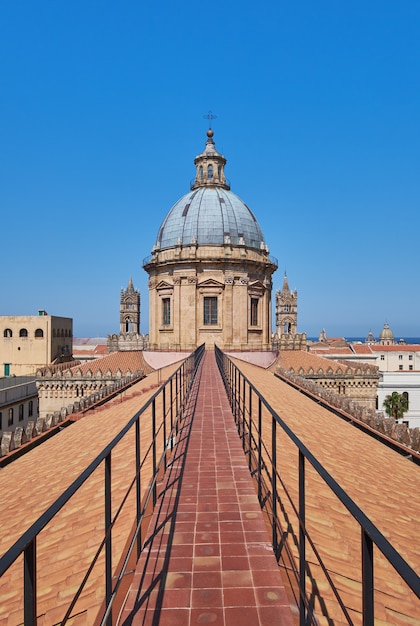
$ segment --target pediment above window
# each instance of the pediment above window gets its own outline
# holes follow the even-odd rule
[[[212,279],[208,279],[199,283],[198,286],[199,289],[224,289],[224,284],[216,280]]]

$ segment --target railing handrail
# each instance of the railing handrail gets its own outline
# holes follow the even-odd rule
[[[223,359],[227,359],[252,390],[266,409],[295,445],[301,453],[311,464],[316,471],[358,523],[363,531],[367,534],[380,551],[414,593],[420,599],[420,578],[414,570],[397,551],[389,541],[347,493],[316,458],[285,422],[280,417],[258,390],[233,362],[232,360],[215,345],[215,352],[219,367],[223,367],[221,363]],[[226,374],[223,369],[223,379],[227,382]]]
[[[112,440],[71,484],[23,534],[19,538],[0,558],[0,578],[7,570],[25,550],[34,539],[55,516],[93,473],[141,416],[153,403],[164,387],[168,385],[171,379],[174,379],[182,368],[185,361],[185,359],[177,369],[159,388],[139,410],[130,419],[127,423]],[[196,352],[203,348],[200,345]]]

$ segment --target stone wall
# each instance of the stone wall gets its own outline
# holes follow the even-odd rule
[[[3,457],[51,429],[68,420],[71,416],[76,417],[76,414],[80,414],[93,407],[108,397],[123,389],[134,381],[144,377],[143,372],[137,372],[131,375],[123,377],[109,384],[88,396],[85,396],[51,413],[47,413],[45,417],[40,417],[35,421],[29,421],[26,428],[18,427],[13,431],[4,431],[0,441],[0,457]]]

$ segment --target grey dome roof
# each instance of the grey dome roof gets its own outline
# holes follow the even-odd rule
[[[171,247],[178,244],[187,245],[192,243],[212,245],[221,245],[228,243],[255,248],[265,247],[263,234],[260,225],[252,212],[240,198],[229,190],[218,186],[213,187],[203,186],[192,190],[176,202],[167,215],[162,223],[157,236],[156,246],[161,249]]]

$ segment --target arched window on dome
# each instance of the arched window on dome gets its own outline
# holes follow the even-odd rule
[[[218,169],[218,177],[220,181],[221,178],[221,167],[219,164]]]
[[[207,169],[207,176],[209,180],[213,179],[213,166],[214,165],[210,164]]]
[[[199,178],[201,182],[203,179],[203,168],[204,167],[200,166],[199,171]]]

